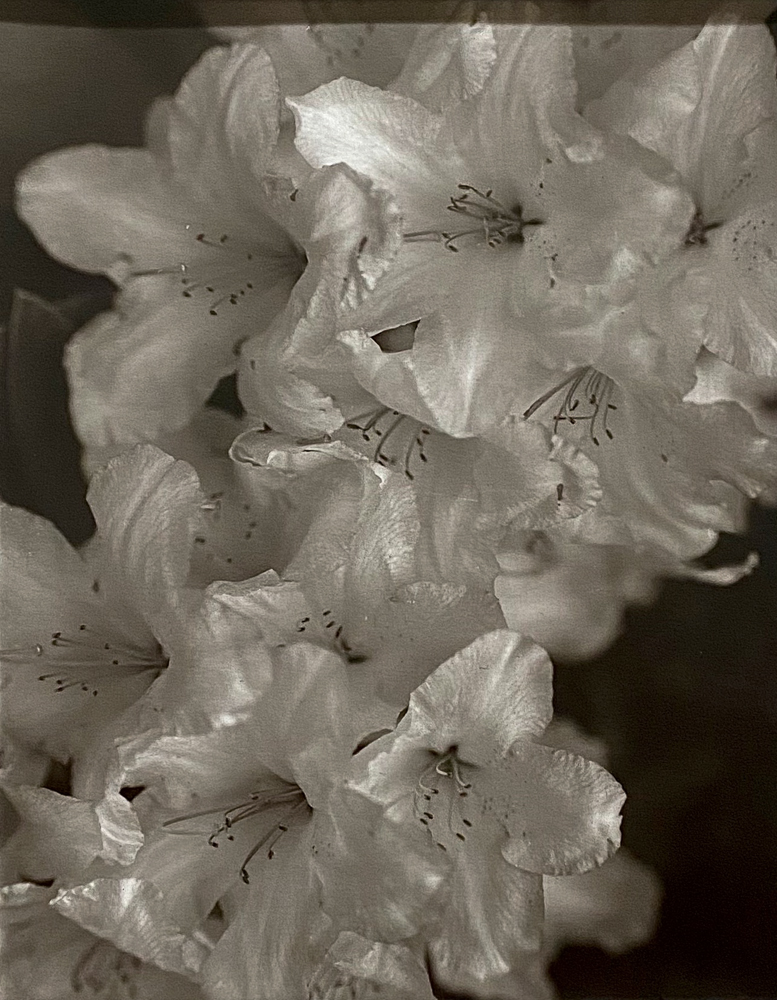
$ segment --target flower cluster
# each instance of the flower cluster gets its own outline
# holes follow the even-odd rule
[[[649,600],[661,575],[733,583],[758,562],[705,570],[695,561],[745,522],[748,500],[777,487],[777,440],[762,402],[777,385],[777,89],[771,36],[729,9],[698,31],[656,32],[614,47],[592,30],[549,24],[524,4],[447,25],[290,26],[243,31],[205,53],[172,96],[151,108],[144,149],[82,147],[53,152],[30,165],[17,181],[17,210],[47,250],[69,266],[109,276],[119,289],[112,307],[76,332],[65,353],[72,414],[83,448],[96,535],[77,551],[43,518],[2,505],[3,717],[2,789],[16,817],[3,849],[4,988],[9,996],[293,1000],[552,997],[546,964],[567,940],[623,950],[651,935],[660,893],[654,875],[619,848],[623,790],[606,769],[606,749],[552,713],[552,655],[584,659],[613,641],[626,603]],[[226,415],[207,403],[223,378],[234,375],[242,416]]]

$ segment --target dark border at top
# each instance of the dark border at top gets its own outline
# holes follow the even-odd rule
[[[505,0],[0,0],[0,20],[26,24],[95,27],[167,28],[252,25],[279,23],[408,22],[434,22],[471,19],[473,8],[497,7],[499,20],[521,21],[521,3],[510,3]],[[660,24],[700,24],[721,7],[720,0],[536,0],[545,21],[564,23]],[[774,10],[776,0],[743,0],[738,6],[746,19],[762,23]],[[516,9],[513,15],[504,15],[511,5]]]

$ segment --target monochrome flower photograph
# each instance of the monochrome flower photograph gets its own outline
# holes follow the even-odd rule
[[[629,3],[625,0],[191,0],[59,4],[42,1],[0,10],[0,56],[4,69],[0,327],[0,994],[10,1000],[573,1000],[776,996],[777,910],[777,681],[777,10],[758,0]]]

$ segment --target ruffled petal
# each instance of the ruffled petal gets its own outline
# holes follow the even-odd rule
[[[350,931],[343,931],[330,949],[309,983],[309,996],[314,1000],[337,1000],[343,988],[347,988],[353,1000],[368,1000],[378,992],[384,994],[392,1000],[434,1000],[426,969],[418,957],[410,948],[366,939]]]
[[[625,798],[622,788],[602,767],[575,754],[519,740],[499,767],[484,771],[472,784],[476,794],[475,809],[482,802],[485,810],[497,818],[501,807],[505,809],[504,822],[511,836],[501,850],[507,861],[525,870],[554,875],[580,873],[602,863],[618,848],[620,841],[620,811]]]
[[[91,803],[45,789],[18,785],[4,784],[3,791],[21,819],[20,826],[2,848],[2,865],[5,877],[12,871],[12,878],[40,881],[65,877],[83,869],[102,854],[103,845],[98,822]]]
[[[180,276],[166,274],[137,277],[120,294],[113,309],[96,317],[69,342],[65,359],[71,390],[71,411],[80,437],[91,446],[103,446],[116,442],[126,443],[157,438],[165,432],[178,430],[195,417],[222,377],[236,369],[234,347],[252,330],[268,322],[285,303],[296,276],[293,270],[275,264],[264,277],[268,288],[247,298],[230,299],[230,291],[220,297],[215,284],[213,295],[183,297]],[[219,308],[219,298],[230,300]]]
[[[261,179],[268,165],[279,131],[280,99],[278,85],[270,56],[256,44],[235,44],[231,48],[215,47],[206,52],[184,78],[175,96],[165,109],[166,132],[163,146],[157,141],[156,152],[162,152],[174,175],[198,200],[206,204],[226,202],[230,212],[256,206],[256,196],[261,190]]]
[[[199,523],[202,496],[196,474],[192,468],[149,445],[141,446],[117,458],[94,476],[89,489],[88,499],[95,516],[112,577],[129,602],[152,628],[155,635],[164,647],[178,632],[177,617],[187,604],[183,589],[187,578],[193,538]],[[113,580],[109,577],[106,581],[109,587]]]
[[[170,919],[166,911],[167,900],[155,886],[138,878],[99,879],[85,885],[60,890],[51,905],[60,913],[87,930],[111,941],[119,948],[167,971],[194,977],[209,952],[209,946],[194,936],[183,933]]]
[[[692,390],[685,394],[684,401],[702,404],[730,401],[736,402],[750,413],[759,431],[765,434],[777,435],[777,414],[771,405],[777,395],[773,379],[763,376],[755,376],[744,373],[706,350],[701,350],[695,367],[696,382]]]
[[[450,861],[413,822],[412,803],[407,800],[398,802],[387,812],[362,792],[370,785],[362,786],[364,760],[361,752],[355,755],[348,773],[348,787],[336,789],[330,797],[325,811],[317,820],[312,860],[321,885],[323,908],[337,926],[347,926],[368,937],[390,942],[410,939],[425,927],[435,927],[443,912],[446,881],[450,871]]]
[[[97,993],[116,990],[125,991],[143,1000],[198,1000],[203,995],[189,979],[167,973],[115,948],[112,944],[92,935],[47,906],[56,891],[27,884],[18,884],[3,888],[0,900],[0,919],[3,923],[4,959],[0,982],[4,995],[34,1000],[78,1000],[86,989]]]
[[[451,165],[439,157],[438,138],[443,119],[412,99],[347,79],[342,78],[301,97],[286,100],[294,112],[297,128],[295,144],[303,155],[315,168],[342,162],[371,178],[399,198],[403,213],[414,229],[425,228],[423,222],[444,217],[444,212],[432,205],[434,191],[440,194],[443,207],[455,183],[446,183]]]
[[[115,149],[92,145],[48,154],[27,167],[17,180],[17,211],[50,253],[65,264],[85,271],[112,274],[119,263],[141,271],[168,267],[191,256],[192,240],[185,225],[193,220],[193,205],[186,193],[170,184],[158,162],[149,151],[137,149]]]
[[[391,84],[390,91],[410,97],[436,112],[441,112],[480,92],[489,76],[496,58],[496,46],[492,28],[486,23],[468,24],[424,25],[419,28],[413,45],[408,54],[401,72]]]
[[[777,198],[764,203],[754,204],[715,231],[706,261],[702,287],[709,305],[704,324],[707,348],[744,373],[774,378],[777,374],[777,225]],[[777,184],[777,170],[773,180]]]
[[[423,684],[413,692],[406,718],[397,730],[419,739],[423,733],[430,749],[445,755],[453,745],[463,761],[479,766],[501,757],[517,738],[541,734],[552,716],[552,667],[545,651],[520,635],[506,630],[498,630],[482,636],[437,668]]]
[[[342,358],[326,356],[341,309],[357,307],[397,256],[402,242],[401,223],[393,198],[341,163],[317,172],[294,197],[302,214],[309,219],[309,229],[303,238],[309,266],[293,293],[289,306],[269,331],[248,341],[242,350],[239,389],[244,406],[279,431],[308,437],[333,432],[342,422],[342,415],[327,392],[336,391],[341,406],[344,393],[358,393],[358,386],[342,376]]]
[[[590,409],[568,412],[564,403],[558,431],[582,449],[596,463],[604,496],[595,509],[563,524],[571,539],[610,544],[642,544],[682,560],[694,558],[709,550],[720,531],[737,531],[742,529],[742,497],[754,497],[772,483],[777,459],[777,445],[771,438],[759,433],[747,411],[733,403],[701,405],[681,401],[681,397],[668,389],[677,371],[660,369],[665,383],[620,386],[599,383],[598,415],[592,424]]]
[[[481,501],[480,519],[483,523],[512,524],[515,528],[532,529],[546,528],[569,518],[575,518],[596,506],[602,495],[596,468],[589,458],[556,435],[549,447],[547,435],[534,433],[526,423],[515,417],[508,417],[506,421],[487,433],[475,466],[475,475]]]
[[[522,965],[531,963],[540,944],[543,920],[543,893],[541,876],[513,868],[501,856],[497,847],[486,837],[481,835],[481,844],[470,832],[468,839],[474,840],[469,851],[460,851],[450,881],[450,901],[442,917],[440,928],[430,941],[430,953],[437,980],[449,990],[463,991],[476,996],[492,996],[489,987],[506,975],[520,973]]]
[[[708,23],[696,38],[636,81],[626,80],[617,83],[595,108],[596,117],[609,127],[628,134],[665,156],[681,174],[690,188],[699,209],[708,221],[714,221],[730,188],[741,173],[747,154],[745,138],[764,123],[777,118],[777,96],[774,85],[776,55],[772,38],[765,26],[743,24],[735,10],[728,10],[724,23]]]
[[[527,186],[539,179],[545,159],[566,155],[582,160],[599,156],[597,135],[576,113],[571,30],[568,26],[524,23],[494,28],[498,49],[497,63],[482,93],[473,101],[462,104],[451,116],[458,148],[476,174],[468,183],[502,192],[501,199],[510,198],[520,186]]]

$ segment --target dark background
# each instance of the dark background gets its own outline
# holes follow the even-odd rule
[[[777,513],[755,507],[747,539],[724,539],[712,559],[758,549],[763,563],[755,575],[728,589],[668,582],[655,606],[629,612],[624,636],[602,657],[586,664],[556,664],[556,708],[608,742],[612,753],[611,769],[629,792],[624,823],[624,844],[659,872],[666,891],[659,932],[649,945],[616,959],[590,948],[567,948],[551,969],[562,997],[777,997],[777,631],[773,609],[777,592]],[[0,24],[0,129],[0,228],[3,234],[0,279],[0,323],[9,318],[0,346],[2,393],[0,405],[0,491],[4,499],[51,518],[75,544],[93,530],[78,469],[78,449],[69,426],[61,354],[69,329],[51,321],[20,331],[18,322],[34,305],[11,309],[13,289],[22,288],[49,300],[79,296],[79,319],[106,306],[112,293],[108,282],[59,267],[39,248],[12,212],[13,175],[35,155],[60,146],[95,141],[119,145],[141,144],[143,112],[154,95],[169,92],[211,39],[204,29],[162,32],[133,29],[101,35],[87,29],[31,28]],[[71,3],[97,26],[116,22],[115,4]],[[122,23],[142,23],[143,3],[136,3],[134,21],[124,13]]]

